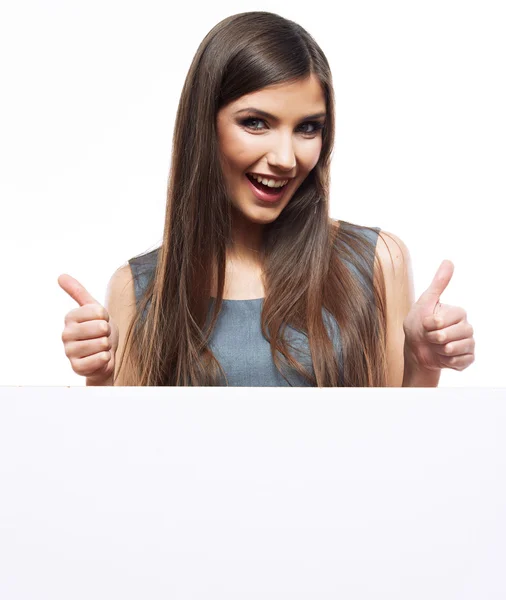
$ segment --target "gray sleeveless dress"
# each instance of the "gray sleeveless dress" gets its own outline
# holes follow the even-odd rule
[[[277,369],[272,358],[270,344],[262,335],[260,321],[263,298],[239,300],[224,299],[219,317],[211,337],[209,346],[225,372],[228,382],[223,378],[219,385],[241,387],[271,387],[290,386],[311,387],[310,383],[295,370],[285,366],[284,373],[288,379],[288,383]],[[136,300],[138,304],[153,275],[159,248],[146,254],[128,260],[133,274]],[[289,344],[290,352],[310,373],[314,375],[307,334],[287,326],[285,336]],[[324,320],[337,351],[341,374],[343,368],[339,326],[327,311],[323,309]],[[354,228],[372,241],[372,247],[375,248],[380,228],[360,229]],[[361,284],[371,287],[374,264],[374,252],[370,253],[366,267],[371,275],[371,280]],[[360,274],[351,262],[346,262],[357,278]],[[215,299],[210,299],[210,310]],[[347,228],[355,226],[346,223]]]

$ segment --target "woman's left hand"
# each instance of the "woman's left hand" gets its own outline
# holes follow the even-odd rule
[[[405,336],[405,344],[404,348],[405,358],[409,359],[420,368],[429,371],[439,370],[443,368],[450,368],[460,371],[468,367],[474,360],[475,341],[473,335],[473,327],[468,323],[466,312],[463,308],[439,303],[440,296],[446,288],[452,277],[454,269],[453,263],[446,259],[439,268],[430,286],[415,303],[406,317],[403,324]]]

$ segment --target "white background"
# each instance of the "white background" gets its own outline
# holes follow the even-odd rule
[[[7,600],[399,600],[505,600],[504,566],[506,562],[506,390],[458,389],[367,389],[263,388],[260,396],[248,388],[22,388],[0,390],[0,598]]]
[[[83,385],[85,380],[72,372],[61,341],[65,314],[77,305],[56,284],[60,273],[71,273],[102,303],[110,275],[131,257],[154,247],[161,241],[174,118],[184,78],[202,37],[223,17],[249,10],[270,10],[298,22],[313,35],[329,59],[334,79],[337,104],[336,147],[333,155],[331,217],[389,230],[405,241],[412,255],[417,298],[427,288],[443,258],[455,262],[455,274],[441,302],[463,306],[475,330],[476,362],[464,372],[444,370],[440,386],[505,386],[505,299],[503,206],[506,199],[506,98],[505,67],[506,45],[503,1],[351,1],[320,4],[294,1],[185,3],[96,0],[76,2],[26,0],[2,5],[0,12],[1,97],[0,126],[0,227],[2,342],[0,353],[0,385]]]

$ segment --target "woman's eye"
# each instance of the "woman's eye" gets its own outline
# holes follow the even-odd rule
[[[310,134],[315,134],[321,129],[325,126],[322,122],[314,121],[316,122],[307,122],[302,124],[302,126],[307,125],[311,126],[313,130],[306,131],[303,133]]]
[[[308,122],[304,123],[300,126],[309,126],[313,127],[313,130],[307,130],[303,133],[313,133],[316,131],[315,124],[311,122]]]
[[[256,118],[248,118],[242,121],[242,125],[243,125],[251,129],[258,130],[258,129],[259,128],[250,126],[249,124],[253,122],[254,123],[260,123],[264,122],[260,119]]]
[[[304,128],[308,126],[311,128],[307,129],[301,129],[301,132],[305,135],[312,135],[316,134],[319,130],[323,128],[323,123],[319,122],[305,122],[300,125],[299,128]],[[247,118],[240,123],[247,128],[256,131],[261,131],[264,127],[258,127],[254,125],[256,124],[265,122],[261,119],[257,118]]]

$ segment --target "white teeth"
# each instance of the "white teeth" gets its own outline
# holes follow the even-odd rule
[[[269,187],[282,187],[287,184],[289,180],[288,179],[286,180],[278,181],[270,179],[262,178],[252,173],[248,174],[258,181]]]

